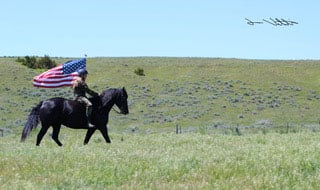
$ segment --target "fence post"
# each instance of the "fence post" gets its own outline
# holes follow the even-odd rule
[[[0,128],[1,137],[5,136],[4,135],[4,129]]]

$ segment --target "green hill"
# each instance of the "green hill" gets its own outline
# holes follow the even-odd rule
[[[271,129],[288,126],[303,129],[310,129],[315,130],[319,124],[320,113],[319,109],[320,103],[320,61],[281,61],[199,58],[173,58],[151,57],[139,57],[135,58],[88,58],[87,65],[89,73],[88,82],[92,89],[99,92],[110,87],[126,87],[129,94],[129,106],[131,114],[127,116],[121,116],[111,113],[110,130],[121,132],[159,132],[174,131],[177,125],[184,131],[192,131],[213,132],[219,129],[225,132],[237,126],[239,129],[250,131]],[[32,78],[44,70],[33,70],[20,65],[15,62],[15,58],[0,58],[1,87],[0,98],[1,102],[0,109],[1,115],[0,126],[15,131],[20,131],[31,108],[41,100],[58,96],[72,98],[72,92],[71,88],[49,89],[36,88],[32,86]],[[134,73],[136,68],[142,68],[146,76],[140,76]],[[67,59],[54,59],[58,63],[64,63]]]

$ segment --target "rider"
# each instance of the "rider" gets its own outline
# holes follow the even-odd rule
[[[94,126],[91,122],[90,118],[92,110],[92,104],[88,99],[86,96],[86,92],[87,93],[92,96],[98,96],[98,93],[95,92],[90,89],[89,88],[85,81],[88,73],[86,69],[80,69],[77,71],[79,75],[73,83],[73,87],[75,99],[86,106],[86,114],[88,122],[88,127],[94,127]]]

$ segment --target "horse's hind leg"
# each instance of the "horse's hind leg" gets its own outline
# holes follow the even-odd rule
[[[61,126],[60,125],[58,126],[53,126],[53,130],[52,139],[59,145],[57,146],[62,146],[62,144],[59,140],[58,138]]]
[[[43,137],[47,131],[49,127],[50,126],[43,126],[42,124],[42,127],[40,131],[37,136],[37,140],[36,145],[39,146],[41,141]]]

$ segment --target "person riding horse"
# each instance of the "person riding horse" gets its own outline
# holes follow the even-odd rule
[[[87,118],[83,118],[83,105],[73,100],[67,99],[60,97],[51,98],[46,100],[40,101],[39,104],[32,108],[22,132],[21,138],[21,142],[25,141],[30,132],[37,127],[38,124],[41,123],[41,128],[37,136],[36,146],[38,146],[50,127],[52,127],[52,138],[60,147],[62,144],[59,140],[59,136],[61,125],[74,129],[86,129],[87,131],[84,141],[85,146],[86,145],[95,131],[99,130],[107,143],[111,142],[110,138],[109,138],[107,125],[109,118],[109,112],[115,104],[120,110],[120,114],[129,114],[128,103],[128,95],[125,88],[122,88],[111,88],[101,92],[98,97],[93,97],[89,98],[92,104],[94,116],[91,120],[96,126],[93,128],[88,128],[87,123]],[[99,111],[94,113],[95,107],[99,107]]]
[[[77,71],[79,75],[73,83],[74,99],[79,102],[85,105],[86,107],[86,114],[88,122],[88,127],[94,127],[94,126],[91,122],[90,115],[91,117],[92,109],[92,104],[88,99],[86,96],[86,92],[87,93],[92,96],[98,96],[99,94],[90,89],[89,88],[85,81],[87,77],[88,71],[85,69],[80,69]]]

